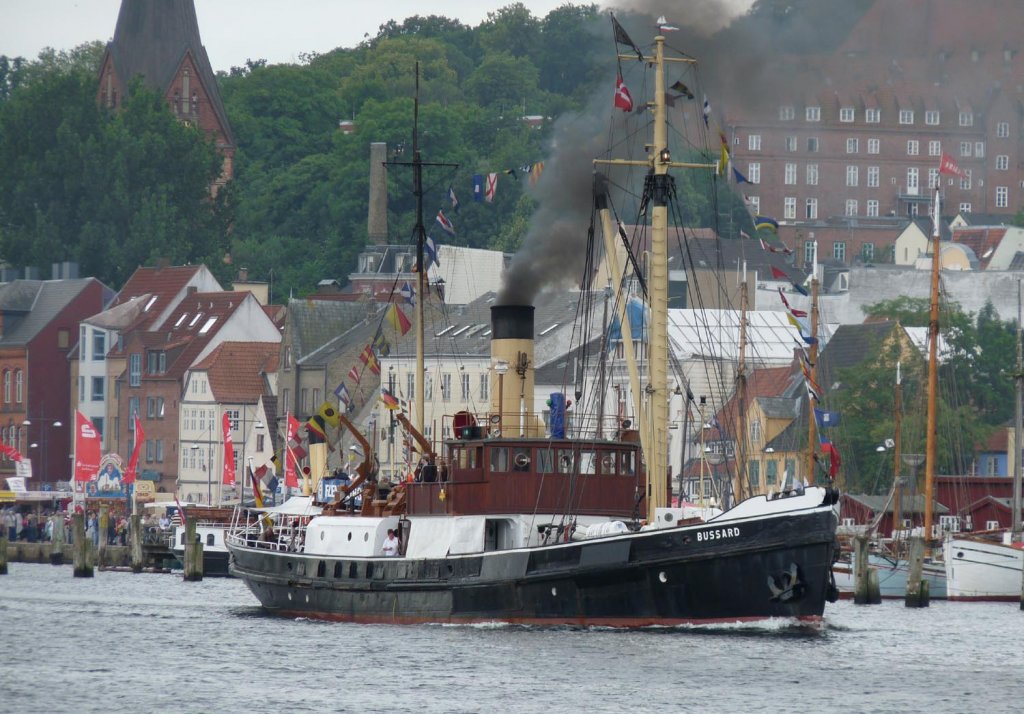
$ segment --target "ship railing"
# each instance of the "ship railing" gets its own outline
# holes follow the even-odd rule
[[[307,518],[299,516],[280,516],[272,517],[267,514],[239,509],[235,513],[225,536],[226,542],[236,546],[263,550],[301,552],[305,541]]]
[[[550,412],[524,412],[506,409],[499,412],[488,412],[475,414],[466,412],[442,417],[442,434],[444,438],[465,439],[488,438],[551,438]],[[631,428],[628,421],[623,421],[613,415],[584,414],[571,411],[566,414],[564,425],[564,438],[577,439],[617,440],[622,438],[623,430]]]

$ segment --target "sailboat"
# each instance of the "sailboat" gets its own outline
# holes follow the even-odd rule
[[[601,434],[572,438],[566,430],[566,395],[553,394],[547,423],[534,412],[534,307],[528,304],[497,304],[491,308],[492,401],[488,414],[461,414],[451,420],[453,437],[443,440],[438,451],[423,437],[422,386],[417,384],[416,414],[401,420],[427,457],[422,480],[403,484],[385,499],[376,499],[371,486],[357,515],[337,503],[319,504],[306,515],[240,513],[225,542],[231,553],[231,573],[244,580],[261,604],[270,613],[343,621],[395,623],[452,623],[497,622],[555,625],[635,627],[746,621],[780,618],[819,623],[833,590],[830,571],[835,555],[838,491],[829,485],[809,486],[778,495],[750,497],[706,521],[669,506],[668,462],[667,207],[673,164],[667,145],[665,98],[665,37],[658,35],[644,61],[654,68],[653,137],[643,166],[653,209],[649,290],[651,311],[646,360],[650,373],[642,379],[633,354],[629,320],[620,318],[634,399],[648,398],[639,428],[622,421],[609,439]],[[608,260],[615,262],[615,236],[605,191],[599,187],[593,199],[602,222]],[[417,382],[423,374],[422,332],[417,337]],[[422,182],[416,177],[418,212],[422,212]],[[414,171],[420,171],[414,131]]]
[[[943,545],[943,550],[948,588],[948,598],[956,600],[994,601],[1024,601],[1024,540],[1022,536],[1022,462],[1021,454],[1022,420],[1024,416],[1024,337],[1022,333],[1020,307],[1018,311],[1015,418],[1014,423],[1014,474],[1012,507],[1012,523],[1010,529],[969,536],[960,535],[947,537]],[[1020,289],[1018,285],[1018,304],[1020,305]]]

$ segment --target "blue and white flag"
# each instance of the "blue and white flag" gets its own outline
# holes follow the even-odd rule
[[[818,427],[823,428],[838,426],[841,421],[841,415],[837,412],[833,412],[815,408],[814,411]]]
[[[483,174],[475,174],[473,177],[473,202],[484,202],[485,182]]]
[[[708,98],[704,94],[703,101],[703,107],[702,111],[703,115],[703,120],[707,128],[709,128],[709,120],[711,112],[710,104]]]
[[[438,247],[433,238],[428,235],[424,244],[424,255],[426,264],[424,269],[428,271],[432,263],[440,266],[437,251]]]
[[[457,213],[459,209],[459,201],[456,195],[452,186],[449,186],[448,193],[448,198],[451,204],[451,206],[454,212]]]
[[[334,392],[340,402],[346,405],[346,407],[351,404],[351,396],[344,382],[342,382]]]
[[[400,290],[399,293],[407,304],[411,305],[415,305],[415,291],[410,282],[406,281]]]
[[[439,210],[436,221],[443,231],[451,236],[455,237],[455,230],[451,221],[444,215],[443,210]]]

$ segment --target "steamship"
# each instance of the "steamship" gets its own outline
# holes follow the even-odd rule
[[[382,499],[373,480],[371,444],[353,430],[366,455],[356,479],[331,502],[280,511],[239,512],[226,538],[232,574],[244,580],[266,611],[285,616],[382,623],[461,623],[494,622],[551,625],[638,627],[764,620],[770,618],[820,621],[826,600],[835,596],[830,570],[834,559],[838,493],[829,486],[803,486],[781,495],[751,497],[706,520],[707,511],[672,507],[667,472],[667,404],[665,315],[651,310],[648,381],[633,388],[641,423],[620,423],[609,439],[602,430],[589,437],[567,436],[565,396],[553,394],[547,423],[534,413],[534,308],[528,305],[501,304],[491,307],[492,400],[487,414],[459,413],[450,419],[452,437],[436,446],[422,436],[423,413],[397,417],[428,458],[420,480],[399,485]],[[663,261],[667,170],[664,129],[656,133],[647,165],[657,226],[652,257]],[[657,36],[649,60],[657,68],[654,106],[664,100],[663,37]],[[616,234],[601,190],[594,203],[602,217],[608,258],[614,259]],[[666,279],[667,270],[651,269],[651,304],[665,306]],[[620,323],[627,353],[633,352],[628,318]],[[357,513],[345,499],[361,489],[362,501]],[[421,168],[413,130],[414,171]],[[420,215],[418,259],[422,267],[422,219]],[[422,383],[413,406],[423,408]],[[396,533],[399,546],[394,552],[390,532]]]

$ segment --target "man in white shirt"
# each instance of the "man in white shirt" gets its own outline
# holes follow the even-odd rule
[[[389,557],[397,556],[399,551],[399,542],[393,529],[389,529],[387,533],[387,537],[384,542],[382,548],[384,556]]]

